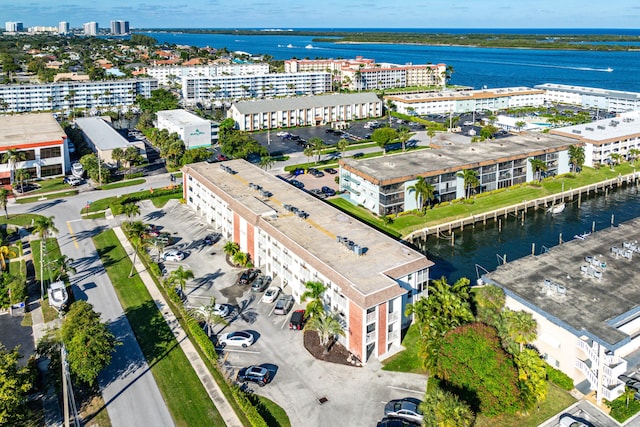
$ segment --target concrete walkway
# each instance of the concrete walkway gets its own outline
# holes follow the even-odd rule
[[[243,425],[224,395],[203,361],[172,312],[166,301],[148,272],[138,257],[136,257],[135,267],[139,275],[171,330],[201,381],[211,399],[214,403],[220,414],[225,421],[226,425],[230,427],[242,427]],[[131,259],[133,258],[134,250],[120,227],[116,226],[114,230],[123,247]]]

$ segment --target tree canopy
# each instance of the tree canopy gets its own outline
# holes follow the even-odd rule
[[[0,345],[0,387],[0,425],[16,425],[25,418],[28,412],[26,408],[27,396],[28,391],[32,388],[33,382],[33,376],[30,372],[29,368],[20,366],[18,362],[20,355],[17,349],[9,351],[1,344]]]
[[[372,134],[371,139],[386,152],[386,146],[390,143],[397,138],[397,132],[395,129],[388,127],[383,127],[374,130]]]

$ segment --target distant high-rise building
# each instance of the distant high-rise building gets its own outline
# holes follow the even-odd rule
[[[91,22],[83,24],[83,29],[84,35],[94,36],[98,35],[98,33],[99,27],[97,22]]]
[[[58,33],[61,34],[68,34],[70,31],[70,26],[68,22],[62,21],[58,23]]]
[[[24,31],[24,27],[22,22],[5,22],[5,31],[10,32],[22,32]]]
[[[129,21],[119,20],[112,20],[110,23],[111,35],[121,35],[128,34],[129,32]]]

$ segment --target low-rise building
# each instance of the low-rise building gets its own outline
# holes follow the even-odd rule
[[[196,65],[190,66],[181,65],[151,66],[146,68],[145,73],[149,76],[158,80],[159,85],[165,86],[177,83],[182,84],[183,77],[192,77],[197,76],[204,77],[233,76],[244,75],[265,74],[269,73],[269,63],[240,63],[238,64]]]
[[[400,349],[402,329],[410,325],[411,319],[405,315],[405,307],[426,291],[429,278],[429,269],[433,264],[423,254],[352,218],[335,208],[292,186],[244,160],[233,160],[219,164],[197,163],[183,167],[184,198],[189,206],[231,241],[238,243],[241,251],[248,253],[253,264],[274,278],[274,283],[281,286],[299,302],[307,281],[321,281],[327,288],[321,299],[326,309],[337,314],[345,327],[345,336],[338,339],[344,346],[365,363],[370,357],[384,358]]]
[[[418,201],[412,188],[419,176],[434,187],[434,203],[448,201],[465,197],[465,193],[480,193],[540,179],[529,160],[536,159],[545,163],[547,170],[542,174],[550,176],[569,172],[569,161],[568,148],[576,142],[566,138],[537,133],[524,132],[504,139],[471,144],[465,143],[359,160],[348,158],[340,159],[340,190],[345,191],[352,203],[363,206],[377,215],[387,215],[418,208]],[[474,188],[465,188],[464,178],[458,173],[467,170],[475,170],[478,182]]]
[[[597,88],[558,84],[547,83],[534,86],[535,89],[545,90],[545,98],[546,102],[575,105],[585,108],[599,109],[604,111],[620,113],[632,110],[640,110],[640,93],[634,92],[612,90]]]
[[[15,170],[25,170],[31,179],[42,178],[64,175],[70,167],[67,136],[52,114],[43,113],[39,114],[9,115],[0,116],[0,159],[8,150],[15,150],[21,153],[23,160],[18,160],[15,164]],[[14,182],[12,166],[8,161],[0,164],[0,185],[8,185]]]
[[[216,144],[218,139],[218,131],[219,127],[217,123],[202,118],[183,109],[178,109],[174,110],[165,110],[157,112],[157,125],[158,129],[165,129],[170,133],[177,133],[187,149],[199,147],[209,147]]]
[[[446,90],[435,92],[416,93],[385,96],[385,101],[392,101],[399,113],[412,115],[447,114],[452,113],[457,114],[483,110],[497,111],[510,108],[543,106],[545,99],[545,92],[540,89],[534,89],[523,87],[454,91]]]
[[[640,343],[640,282],[636,266],[640,253],[640,217],[631,221],[593,233],[586,238],[576,239],[553,248],[549,252],[535,256],[530,256],[499,266],[497,270],[482,277],[482,281],[501,287],[506,295],[506,307],[531,313],[537,324],[537,338],[533,343],[549,364],[570,376],[581,391],[595,390],[598,403],[604,399],[612,402],[625,391],[625,384],[617,378],[633,367],[631,361],[636,361]]]
[[[129,141],[125,138],[108,123],[109,117],[104,118],[100,117],[87,117],[85,118],[76,118],[75,123],[81,131],[84,139],[92,150],[97,153],[98,157],[102,163],[112,166],[116,166],[117,162],[112,156],[113,150],[117,148],[126,151],[128,147],[135,147],[141,156],[146,157],[146,150],[143,141]]]
[[[382,101],[372,92],[360,92],[362,93],[324,95],[238,102],[234,103],[228,112],[228,116],[234,119],[240,130],[250,131],[299,126],[316,126],[339,122],[361,119],[382,117],[383,111]]]
[[[94,81],[59,81],[54,83],[38,84],[16,84],[0,85],[0,112],[7,112],[60,111],[67,111],[75,109],[89,109],[116,106],[120,107],[133,105],[138,95],[147,98],[151,96],[151,91],[158,88],[157,80],[146,78],[134,79]]]
[[[618,161],[614,158],[619,155],[621,160],[639,157],[631,150],[640,150],[640,111],[624,113],[615,118],[598,120],[591,123],[569,126],[550,130],[549,134],[565,137],[584,145],[585,165],[590,166],[614,163]]]

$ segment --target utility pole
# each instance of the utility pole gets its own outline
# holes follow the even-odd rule
[[[101,162],[100,155],[98,152],[98,163],[99,181],[99,186],[101,186]]]

